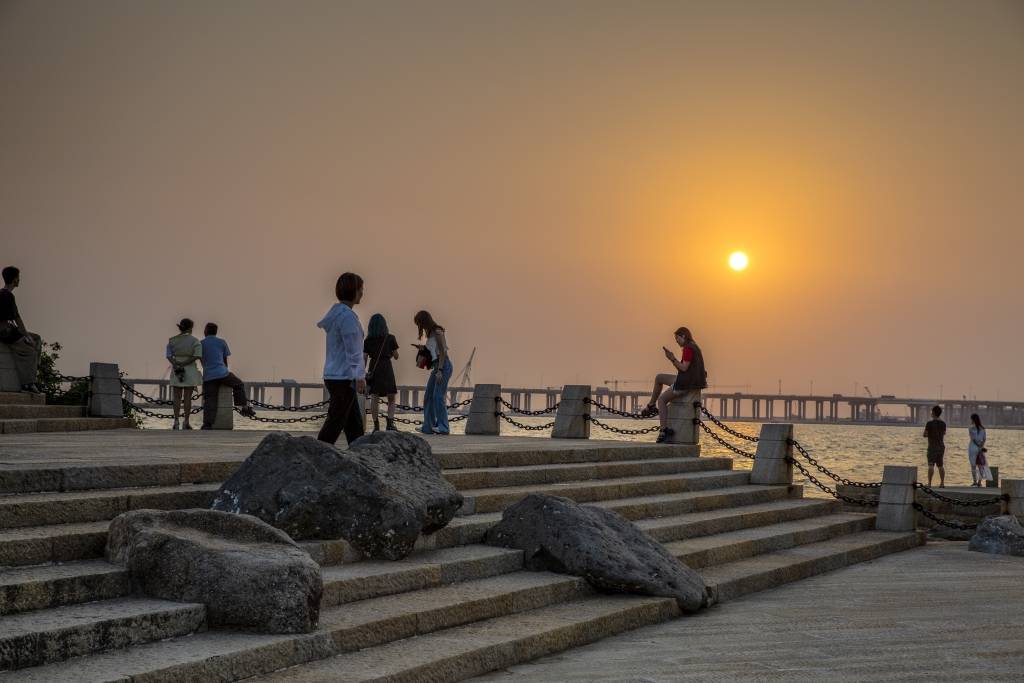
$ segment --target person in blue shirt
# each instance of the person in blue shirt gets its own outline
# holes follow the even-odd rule
[[[230,350],[226,341],[217,336],[219,329],[216,323],[208,322],[204,329],[204,338],[201,343],[202,349],[203,383],[203,430],[209,430],[213,428],[217,410],[220,386],[225,385],[232,389],[234,406],[240,408],[239,413],[247,417],[255,417],[255,410],[246,398],[243,381],[228,370]]]
[[[323,375],[325,387],[329,394],[329,405],[327,417],[318,435],[318,440],[334,445],[343,430],[349,444],[364,434],[364,415],[357,395],[366,392],[364,352],[365,334],[359,319],[352,308],[362,300],[364,280],[357,274],[346,272],[339,277],[336,283],[335,294],[339,302],[333,305],[317,325],[326,333],[326,358]]]

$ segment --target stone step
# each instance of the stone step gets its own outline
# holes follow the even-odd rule
[[[631,596],[592,596],[518,614],[496,618],[338,656],[253,678],[253,683],[410,683],[418,682],[445,683],[459,681],[599,640],[626,631],[667,620],[678,615],[678,608],[672,599]]]
[[[35,406],[46,405],[46,395],[26,392],[0,392],[0,405],[28,405]]]
[[[78,417],[80,418],[49,418],[27,419],[0,419],[0,434],[19,434],[41,432],[66,432],[119,429],[134,429],[137,425],[129,418],[120,418]]]
[[[558,604],[579,605],[592,593],[582,579],[549,573],[518,572],[478,580],[345,604],[322,611],[319,630],[311,634],[270,636],[226,631],[210,631],[112,652],[104,652],[70,661],[17,672],[19,683],[71,681],[86,683],[134,681],[173,682],[233,681],[355,651],[376,648],[393,641],[415,637],[417,641],[435,632],[449,633],[466,625],[471,630],[479,621],[486,625],[492,620],[547,609]],[[614,599],[616,605],[651,603],[651,599]],[[674,606],[674,602],[662,599],[653,602]],[[658,615],[673,613],[662,605]]]
[[[763,554],[873,529],[875,516],[871,514],[855,513],[835,513],[816,517],[772,524],[666,543],[666,549],[691,568],[698,569],[713,565],[736,561]]]
[[[115,599],[9,615],[0,620],[0,669],[7,670],[38,666],[105,650],[112,650],[189,634],[201,629],[205,621],[204,605],[140,598],[119,598]]]
[[[444,472],[446,479],[460,490],[522,486],[542,483],[546,484],[680,473],[732,469],[732,458],[658,458],[660,459],[630,460],[613,462],[494,467],[457,469]]]
[[[238,458],[203,462],[135,464],[120,464],[129,454],[113,449],[100,465],[63,467],[48,467],[43,463],[34,463],[30,466],[10,466],[0,469],[0,493],[25,493],[117,488],[132,486],[163,486],[181,483],[221,483],[236,471],[247,454],[240,454]],[[684,458],[695,461],[700,447],[662,444],[625,444],[621,447],[609,446],[556,449],[544,447],[545,440],[537,439],[539,445],[537,449],[484,452],[449,452],[436,454],[438,461],[445,470],[518,467]],[[103,453],[95,453],[92,460],[100,460]]]
[[[772,486],[746,485],[728,488],[631,498],[596,501],[589,504],[613,510],[632,520],[680,514],[697,511],[741,507],[775,501],[800,500],[802,486]],[[418,549],[425,550],[481,543],[488,529],[501,520],[502,512],[491,512],[455,517],[446,527],[428,536],[421,536],[415,545]],[[322,566],[356,562],[362,559],[362,554],[343,540],[304,541],[300,545]]]
[[[0,567],[32,565],[97,558],[103,555],[109,524],[109,520],[85,523],[15,528],[0,531]]]
[[[569,482],[556,484],[467,490],[461,492],[466,500],[460,514],[468,514],[500,511],[520,500],[530,493],[544,493],[568,498],[582,503],[623,498],[723,488],[747,484],[749,480],[749,471],[720,471],[698,472],[669,475],[642,476],[583,482]]]
[[[218,484],[189,484],[165,487],[144,487],[52,493],[0,495],[0,529],[109,520],[128,510],[141,509],[164,509],[208,508],[218,488]]]
[[[886,532],[874,530],[861,532],[755,556],[702,569],[701,573],[707,584],[714,587],[719,601],[727,601],[741,596],[876,558],[923,545],[926,532]]]
[[[75,418],[84,417],[87,409],[83,406],[45,405],[18,405],[0,404],[0,420],[15,419],[60,418]]]
[[[62,564],[10,568],[0,572],[0,616],[4,615],[127,596],[131,591],[130,577],[127,570],[101,560],[89,560]]]
[[[714,535],[745,529],[828,515],[839,510],[839,505],[835,500],[794,498],[765,503],[730,507],[658,518],[636,520],[637,525],[653,538],[661,543]]]
[[[0,494],[0,529],[93,521],[111,519],[128,510],[144,508],[161,509],[180,509],[209,506],[219,487],[219,483],[156,487],[140,487],[18,494]],[[643,473],[647,476],[692,472],[711,471],[728,472],[729,459],[676,458],[668,460],[631,461],[612,463],[534,466],[446,471],[445,476],[458,488],[466,488],[466,481],[479,488],[504,487],[502,481],[528,482],[526,486],[558,483],[595,481],[621,477],[625,473]]]

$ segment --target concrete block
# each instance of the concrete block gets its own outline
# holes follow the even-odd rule
[[[566,385],[563,389],[552,432],[552,438],[589,438],[591,425],[589,420],[591,404],[589,402],[591,391],[591,385]]]
[[[884,531],[913,531],[916,527],[916,512],[913,507],[915,499],[917,476],[917,467],[886,465],[883,470],[883,480],[879,495],[879,503],[876,521],[876,529]]]
[[[105,394],[93,394],[89,400],[89,415],[96,417],[123,417],[123,409],[122,396],[119,394],[115,395]]]
[[[690,392],[668,404],[667,411],[667,425],[674,433],[667,439],[667,443],[694,445],[699,442],[699,427],[693,423],[699,412],[699,408],[695,405],[701,401],[701,392],[698,390]]]
[[[789,443],[793,432],[793,425],[786,423],[771,423],[762,425],[750,479],[752,484],[769,485],[791,484],[793,480],[793,466],[788,460],[792,454],[792,447]]]
[[[20,391],[21,386],[20,379],[15,366],[14,357],[7,344],[0,343],[0,391],[15,392]]]
[[[89,402],[89,415],[93,417],[123,417],[123,406],[121,402],[122,392],[120,381],[120,372],[118,364],[92,362],[90,366],[89,373],[93,378],[90,384],[90,391],[92,395]]]
[[[217,406],[212,428],[216,430],[233,430],[234,414],[232,389],[224,384],[218,387]]]
[[[500,419],[496,414],[499,408],[498,399],[501,393],[501,384],[476,384],[474,388],[474,392],[465,431],[469,435],[500,435]]]
[[[1002,493],[1009,496],[1009,500],[1004,503],[1006,514],[1014,515],[1020,518],[1024,518],[1024,479],[1004,479],[1001,483],[1000,487]]]
[[[95,379],[111,379],[120,380],[120,373],[118,364],[91,362],[89,374]]]

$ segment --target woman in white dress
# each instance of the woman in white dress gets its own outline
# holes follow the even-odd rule
[[[968,448],[968,457],[973,481],[972,486],[981,487],[982,471],[982,467],[978,465],[978,454],[985,448],[986,438],[986,431],[982,424],[978,414],[972,414],[970,417],[972,425],[969,429],[969,434],[970,440]]]

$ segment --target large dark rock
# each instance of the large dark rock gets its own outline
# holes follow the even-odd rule
[[[445,478],[426,441],[409,433],[377,432],[356,440],[346,452],[310,437],[293,437],[280,433],[268,434],[235,474],[222,485],[211,507],[216,510],[253,515],[285,531],[294,539],[344,539],[371,558],[401,559],[410,553],[418,536],[444,528],[462,505],[463,498]]]
[[[675,598],[683,612],[694,612],[710,603],[710,595],[700,575],[675,558],[661,545],[619,514],[602,508],[580,505],[568,499],[548,495],[532,494],[505,510],[500,523],[490,529],[486,538],[487,544],[523,550],[526,568],[537,571],[551,571],[581,576],[598,589],[609,592],[632,593]]]
[[[204,603],[207,609],[207,622],[210,626],[248,629],[266,633],[303,633],[315,630],[318,620],[322,587],[321,568],[284,533],[252,517],[207,510],[138,510],[125,513],[114,519],[110,526],[106,550],[107,560],[129,568],[135,588],[148,596],[178,601]]]
[[[979,525],[975,534],[971,538],[968,546],[969,550],[997,554],[1024,556],[1024,528],[1014,515],[988,516]]]

